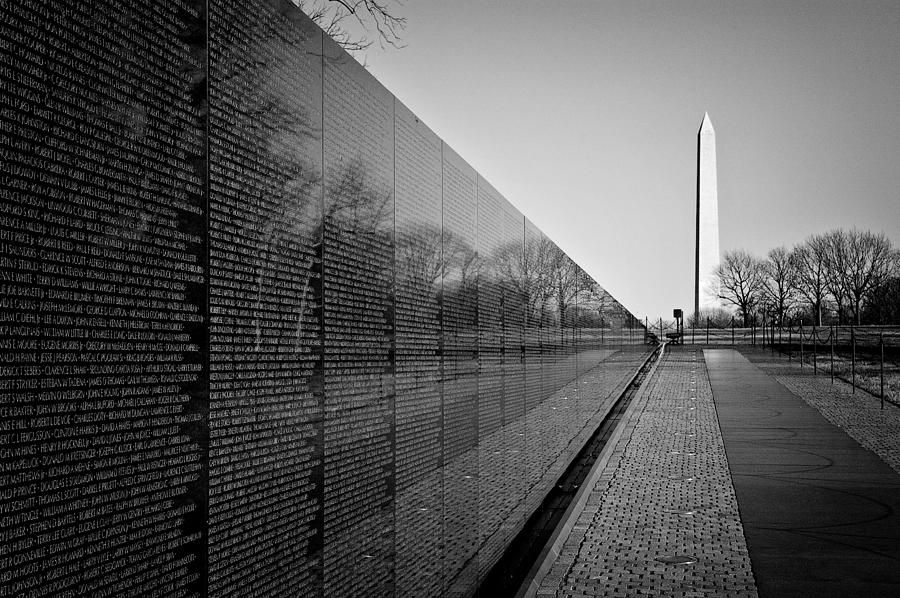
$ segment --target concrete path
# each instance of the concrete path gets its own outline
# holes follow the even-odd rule
[[[802,368],[796,359],[790,361],[782,355],[774,354],[767,350],[747,348],[741,348],[741,353],[761,369],[822,414],[829,421],[843,430],[864,447],[875,453],[893,469],[900,474],[900,407],[886,403],[883,409],[879,398],[862,391],[855,391],[850,384],[837,378],[832,379],[826,368],[820,368],[817,372],[807,364]]]
[[[714,349],[705,352],[711,385],[753,567],[761,597],[825,596],[900,596],[900,476],[875,454],[866,449],[814,409],[736,351]]]
[[[623,416],[623,422],[597,462],[576,508],[543,566],[522,595],[547,597],[716,596],[756,597],[900,596],[900,476],[875,454],[824,418],[815,406],[840,404],[826,412],[839,426],[847,417],[856,423],[851,432],[859,439],[867,435],[858,415],[833,417],[832,412],[848,413],[839,388],[827,402],[828,386],[814,382],[790,386],[797,395],[736,351],[724,348],[702,350],[688,346],[669,349]],[[883,438],[900,418],[898,409],[870,445],[880,453],[894,445]]]

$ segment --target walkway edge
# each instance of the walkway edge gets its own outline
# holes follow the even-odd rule
[[[637,392],[623,415],[619,424],[607,442],[563,517],[563,522],[554,532],[552,537],[539,556],[535,565],[527,576],[525,581],[517,593],[515,598],[535,598],[544,579],[560,555],[564,545],[581,514],[602,473],[606,468],[627,426],[627,422],[631,420],[649,389],[649,384],[665,352],[665,343],[663,343],[654,362]],[[645,362],[634,375],[629,385],[636,379]]]

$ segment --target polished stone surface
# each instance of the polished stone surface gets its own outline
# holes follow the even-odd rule
[[[647,352],[640,323],[366,70],[288,0],[165,0],[71,3],[24,0],[0,5],[0,156],[0,595],[401,596],[470,595],[550,487]]]

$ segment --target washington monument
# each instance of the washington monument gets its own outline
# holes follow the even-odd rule
[[[701,311],[720,306],[718,284],[715,272],[720,260],[719,249],[716,149],[715,131],[708,114],[705,113],[698,135],[697,197],[696,212],[695,302],[694,309],[695,325],[698,325]]]

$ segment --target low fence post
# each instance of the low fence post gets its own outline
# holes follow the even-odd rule
[[[829,332],[830,346],[831,353],[830,358],[830,367],[831,383],[834,384],[834,338],[835,330],[833,325],[832,325]]]
[[[792,361],[792,328],[790,322],[788,324],[788,351],[789,363],[793,362]]]
[[[800,366],[802,370],[804,360],[803,347],[803,330],[802,319],[799,325],[800,352]]]
[[[814,375],[817,374],[817,331],[816,326],[817,325],[813,324],[813,353],[812,358],[814,371]]]
[[[711,318],[707,317],[706,322],[706,344],[709,344],[709,333],[710,319]]]
[[[852,393],[855,393],[855,385],[856,371],[855,364],[856,352],[855,331],[854,326],[855,325],[851,324],[851,352],[852,386]]]
[[[763,318],[761,328],[761,344],[763,349],[765,349],[767,340],[766,326],[767,324],[765,318]]]
[[[880,356],[881,360],[880,367],[880,385],[881,407],[882,411],[884,408],[885,395],[884,388],[884,345],[883,330],[880,334]]]
[[[733,348],[735,344],[735,327],[734,316],[732,316],[731,321],[731,335],[732,337],[731,344]]]

